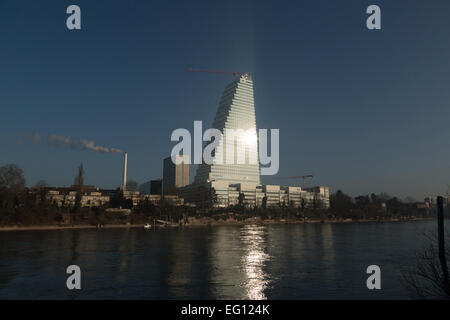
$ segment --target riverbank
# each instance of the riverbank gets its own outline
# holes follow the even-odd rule
[[[361,219],[362,220],[342,219],[308,219],[304,220],[300,219],[263,219],[256,217],[240,220],[232,218],[225,219],[216,219],[208,217],[196,218],[190,217],[182,227],[208,227],[234,225],[270,225],[293,224],[332,224],[353,223],[386,222],[397,222],[418,221],[433,220],[435,217],[423,218],[408,218],[400,219],[396,218],[379,220]],[[123,228],[143,228],[145,224],[107,224],[102,226],[90,225],[46,225],[24,226],[4,226],[0,227],[0,231],[27,231],[79,229],[100,229]]]
[[[262,219],[259,217],[255,217],[239,220],[232,218],[224,219],[217,219],[206,217],[202,218],[189,218],[184,227],[200,227],[213,226],[236,225],[246,225],[253,224],[266,225],[289,224],[321,224],[319,223],[330,224],[355,223],[384,222],[397,222],[418,221],[433,220],[434,217],[421,218],[417,217],[411,218],[394,218],[377,220],[371,219],[362,219],[358,220],[346,219],[275,219]]]
[[[27,231],[50,230],[54,230],[77,229],[99,229],[122,228],[129,228],[144,227],[144,224],[111,224],[107,225],[103,225],[99,227],[95,225],[53,225],[31,226],[10,226],[0,227],[0,231]]]

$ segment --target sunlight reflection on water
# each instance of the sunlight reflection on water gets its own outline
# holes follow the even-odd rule
[[[350,299],[408,299],[411,295],[401,283],[402,270],[415,262],[415,253],[420,251],[427,242],[422,233],[435,230],[435,221],[382,223],[227,226],[208,228],[146,230],[142,228],[96,230],[88,229],[37,231],[0,232],[0,299]],[[366,267],[374,263],[380,265],[383,271],[383,289],[375,292],[366,288]],[[83,269],[82,292],[73,292],[66,288],[66,267],[74,263]]]
[[[241,233],[241,240],[245,245],[245,253],[242,258],[242,269],[244,270],[246,277],[245,286],[247,293],[247,298],[250,299],[259,299],[257,300],[268,299],[264,293],[270,282],[268,275],[264,270],[266,263],[270,258],[269,254],[266,251],[266,241],[265,237],[267,233],[266,226],[249,225],[242,228]]]

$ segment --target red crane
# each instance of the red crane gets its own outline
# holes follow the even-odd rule
[[[282,179],[300,179],[301,177],[303,184],[303,188],[307,188],[306,187],[305,179],[307,178],[311,178],[314,176],[312,175],[304,175],[300,176],[296,176],[284,177],[279,178]]]
[[[223,71],[215,70],[205,70],[195,69],[189,68],[188,71],[191,72],[196,72],[211,73],[228,74],[232,74],[235,79],[239,76],[242,75],[249,75],[249,73],[241,73],[236,71],[234,72]]]

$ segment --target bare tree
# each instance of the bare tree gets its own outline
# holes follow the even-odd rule
[[[23,174],[23,170],[15,164],[10,164],[0,167],[0,188],[4,188],[9,189],[14,192],[22,191],[25,187],[25,179]]]
[[[417,201],[414,197],[408,196],[402,201],[405,203],[416,203]]]
[[[410,269],[405,271],[403,278],[405,286],[416,296],[421,299],[450,299],[450,292],[445,280],[444,275],[438,254],[438,240],[436,236],[431,234],[424,235],[429,241],[429,245],[422,253],[418,255],[416,264]],[[445,256],[450,258],[450,251],[448,246],[445,251]],[[450,240],[450,238],[447,234],[447,239]]]
[[[44,188],[48,188],[49,186],[48,182],[45,180],[40,180],[35,184],[35,188],[41,189]]]

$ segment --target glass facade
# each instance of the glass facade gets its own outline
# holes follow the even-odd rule
[[[253,88],[253,82],[249,74],[241,75],[225,87],[212,127],[222,132],[222,138],[219,143],[213,164],[200,164],[197,170],[194,183],[204,183],[210,181],[226,181],[230,183],[249,183],[260,184],[260,175],[254,99]],[[233,135],[230,134],[230,129],[235,130]],[[236,134],[239,129],[240,133]]]
[[[199,204],[203,201],[199,187],[205,187],[210,190],[213,188],[216,196],[214,206],[219,207],[227,207],[239,204],[239,196],[243,195],[243,204],[249,208],[266,206],[274,208],[288,206],[299,208],[318,207],[329,208],[329,193],[327,187],[316,187],[303,190],[299,187],[271,185],[260,185],[260,171],[258,155],[258,144],[256,132],[256,121],[252,78],[248,75],[241,75],[225,87],[212,127],[222,132],[222,137],[217,146],[214,161],[210,164],[203,163],[199,165],[193,184],[179,189],[181,196],[188,202]],[[230,139],[229,129],[236,130],[241,130],[241,134],[233,134]],[[229,157],[229,148],[233,148],[232,157]]]

